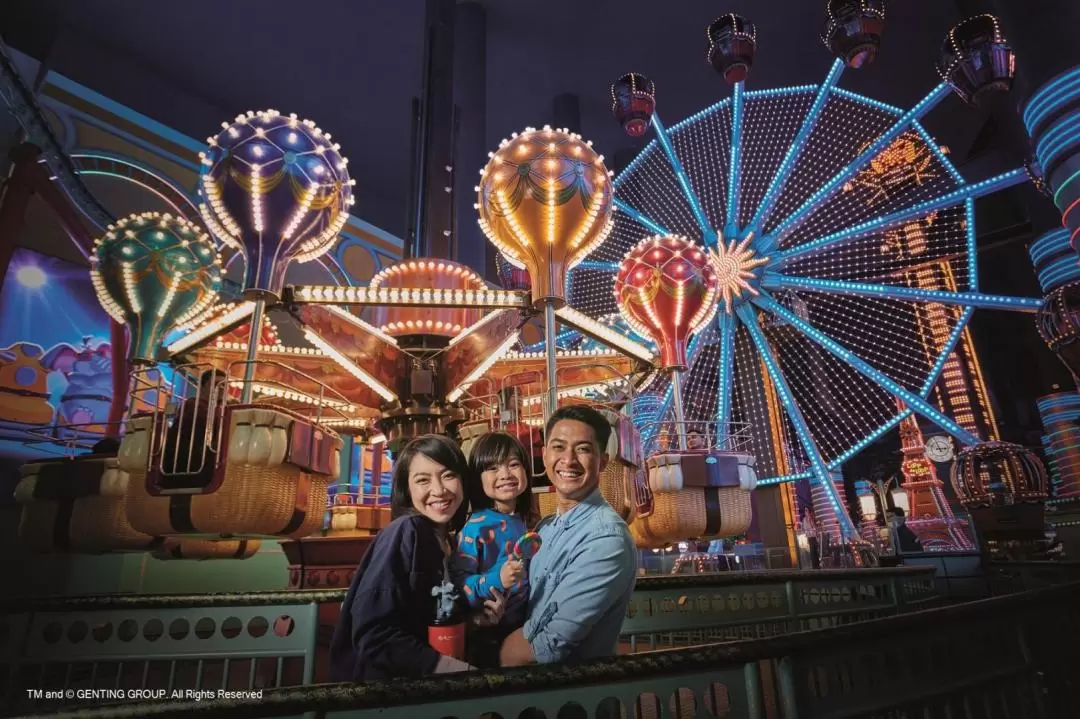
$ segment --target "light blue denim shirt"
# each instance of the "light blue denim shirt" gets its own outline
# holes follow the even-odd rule
[[[529,602],[530,616],[524,626],[524,635],[531,646],[537,662],[578,661],[615,655],[622,625],[635,583],[637,553],[627,525],[603,498],[598,489],[567,513],[544,521],[539,530],[543,546],[529,564],[530,597]]]

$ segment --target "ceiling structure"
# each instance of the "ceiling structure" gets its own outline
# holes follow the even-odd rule
[[[183,133],[201,139],[242,110],[272,108],[309,117],[334,134],[350,161],[350,172],[358,180],[356,215],[400,237],[405,231],[409,178],[411,98],[420,94],[425,0],[326,0],[310,8],[278,0],[230,5],[207,0],[180,3],[131,0],[10,0],[3,35],[16,48],[46,61],[49,68]],[[549,0],[540,8],[529,2],[483,0],[487,18],[486,133],[491,148],[513,131],[550,120],[554,96],[571,92],[579,97],[582,133],[610,158],[631,144],[610,114],[609,83],[628,70],[647,74],[658,86],[658,112],[669,125],[713,103],[731,91],[706,63],[704,27],[721,12],[736,11],[758,24],[757,59],[746,87],[755,89],[820,82],[832,59],[818,37],[824,13],[824,0],[684,0],[668,5],[651,0]],[[844,87],[901,107],[910,107],[940,81],[933,65],[943,36],[960,17],[952,3],[933,0],[891,2],[881,56],[870,67],[844,74]],[[928,129],[957,153],[969,148],[986,117],[951,97],[927,119]],[[486,157],[460,158],[465,170],[482,167]]]

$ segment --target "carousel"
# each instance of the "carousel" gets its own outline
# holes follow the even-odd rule
[[[661,374],[677,385],[689,339],[715,315],[719,300],[731,291],[718,282],[714,256],[680,236],[643,237],[614,274],[622,322],[600,321],[567,303],[567,274],[608,237],[613,225],[613,182],[601,156],[577,134],[547,127],[516,133],[491,154],[477,187],[480,226],[500,252],[502,287],[492,286],[471,269],[444,258],[408,258],[383,269],[365,286],[286,285],[286,271],[293,262],[311,262],[332,248],[354,200],[346,162],[330,135],[308,120],[272,111],[243,113],[208,140],[199,189],[203,228],[167,214],[142,213],[117,221],[96,243],[90,273],[101,305],[127,329],[130,378],[127,412],[117,446],[96,445],[91,453],[25,464],[16,494],[23,508],[19,537],[32,550],[91,553],[149,550],[158,558],[250,558],[264,538],[286,540],[283,545],[371,536],[389,521],[388,510],[371,497],[333,493],[342,473],[343,436],[395,452],[413,437],[431,432],[452,435],[467,453],[480,434],[499,429],[519,437],[535,459],[534,499],[541,516],[555,511],[555,497],[540,462],[544,421],[560,405],[585,402],[600,409],[613,425],[600,491],[626,521],[640,548],[743,534],[750,526],[755,459],[739,446],[737,430],[699,421],[689,430],[679,407],[645,454],[638,417],[639,391]],[[223,270],[234,256],[245,264],[240,292],[223,292]],[[521,350],[520,335],[528,323],[544,325],[544,351]],[[558,324],[590,338],[591,345],[566,351],[556,344]],[[360,556],[339,561],[352,570]]]

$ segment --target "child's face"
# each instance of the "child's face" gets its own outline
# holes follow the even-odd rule
[[[512,456],[503,463],[496,465],[490,465],[482,469],[481,474],[482,487],[485,495],[496,501],[511,503],[527,489],[528,477],[526,468],[517,456]]]
[[[417,454],[412,459],[409,466],[409,490],[413,505],[418,512],[437,524],[449,523],[463,501],[463,484],[459,475],[423,454]]]

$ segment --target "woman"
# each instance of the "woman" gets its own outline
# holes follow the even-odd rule
[[[330,680],[335,681],[358,681],[409,678],[474,669],[468,663],[437,653],[427,642],[428,628],[434,618],[436,606],[431,591],[448,580],[451,545],[450,533],[462,527],[465,516],[463,477],[470,471],[461,450],[445,436],[425,435],[407,444],[394,466],[391,504],[394,520],[379,533],[360,563],[341,609],[341,613],[330,647]],[[495,624],[502,618],[503,598],[497,597],[485,603],[483,618],[473,619],[478,624]]]

